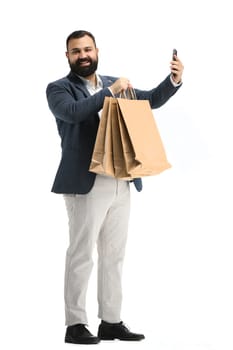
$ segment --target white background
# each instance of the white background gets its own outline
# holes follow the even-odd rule
[[[233,298],[232,269],[233,265],[232,182],[232,81],[232,22],[231,1],[200,0],[126,1],[77,1],[52,0],[44,1],[1,1],[0,17],[1,61],[0,69],[1,107],[1,135],[0,139],[1,185],[0,291],[1,349],[61,349],[73,346],[64,343],[63,281],[65,254],[68,243],[68,227],[63,198],[50,192],[60,157],[60,144],[54,118],[48,108],[45,93],[47,83],[66,75],[69,70],[65,54],[65,39],[72,30],[85,29],[94,33],[100,51],[98,72],[102,74],[128,77],[136,88],[151,89],[168,75],[172,49],[176,48],[185,68],[182,88],[167,104],[154,112],[172,168],[157,176],[144,179],[144,191],[138,194],[132,186],[132,208],[124,276],[124,301],[122,318],[134,331],[143,332],[147,339],[139,343],[102,343],[98,346],[104,349],[133,348],[165,350],[233,350]],[[94,334],[98,328],[96,294],[96,272],[94,268],[88,294],[88,309],[90,329]]]

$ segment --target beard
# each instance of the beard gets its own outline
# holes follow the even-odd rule
[[[98,58],[95,59],[97,60],[93,60],[90,58],[82,58],[84,59],[79,59],[76,61],[72,63],[69,61],[70,68],[72,72],[84,78],[89,76],[95,73],[97,69],[98,65]],[[84,66],[80,65],[84,62],[88,62],[91,63],[87,66]]]

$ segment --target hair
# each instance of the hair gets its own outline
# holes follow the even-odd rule
[[[88,36],[93,40],[95,46],[96,48],[96,43],[95,38],[93,34],[87,31],[83,30],[73,31],[67,38],[66,41],[66,47],[68,51],[68,45],[70,40],[72,39],[76,39],[81,38],[87,35]]]

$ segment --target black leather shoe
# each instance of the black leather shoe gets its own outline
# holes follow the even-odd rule
[[[97,337],[92,335],[89,330],[88,330],[84,324],[75,324],[77,325],[68,326],[66,332],[65,339],[65,343],[82,344],[95,344],[99,343],[100,339]]]
[[[98,337],[102,340],[112,340],[117,339],[125,341],[137,341],[141,340],[145,338],[143,334],[139,334],[130,332],[128,328],[122,323],[124,322],[116,323],[109,323],[104,321],[103,320],[99,326],[98,333]]]

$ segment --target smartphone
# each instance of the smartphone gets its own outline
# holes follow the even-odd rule
[[[176,57],[174,56],[177,56],[177,50],[175,49],[173,49],[172,58],[174,60],[176,60]]]

